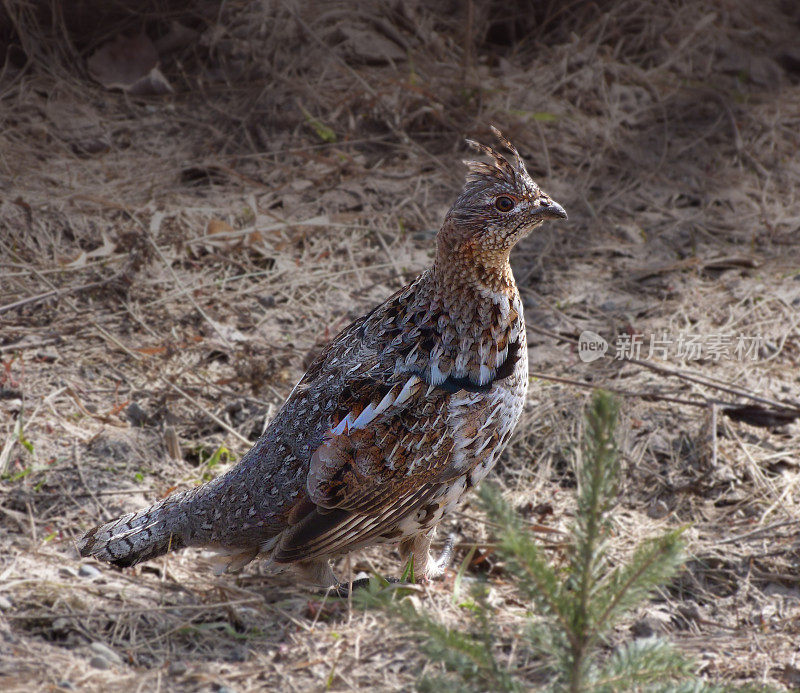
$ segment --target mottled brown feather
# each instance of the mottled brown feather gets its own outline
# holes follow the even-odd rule
[[[82,554],[128,566],[181,546],[208,546],[227,554],[230,568],[238,568],[259,553],[275,565],[291,564],[310,579],[325,583],[334,580],[325,559],[380,541],[396,541],[422,561],[422,574],[433,575],[438,570],[427,554],[431,533],[467,490],[480,481],[496,461],[519,418],[527,389],[526,338],[522,304],[508,260],[511,248],[546,219],[565,216],[563,210],[532,181],[516,148],[496,131],[501,142],[513,155],[511,162],[490,147],[469,143],[492,162],[469,162],[466,186],[447,215],[438,236],[435,265],[339,333],[313,362],[255,446],[225,475],[89,531],[78,544]],[[504,211],[495,203],[499,196],[511,196],[514,208]]]

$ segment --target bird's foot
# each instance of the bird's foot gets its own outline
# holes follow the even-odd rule
[[[427,553],[427,563],[422,574],[418,577],[413,574],[413,555],[410,563],[404,574],[402,579],[378,576],[377,580],[396,586],[406,586],[413,587],[414,583],[427,584],[444,574],[451,562],[453,557],[456,534],[451,534],[446,538],[441,554],[435,559]],[[368,588],[375,578],[365,577],[349,582],[342,583],[337,580],[335,584],[326,590],[327,594],[341,598],[347,598],[357,590]]]
[[[450,534],[446,539],[441,553],[439,557],[435,559],[428,555],[428,561],[423,574],[420,579],[420,582],[427,583],[443,575],[452,561],[456,536],[455,534]]]

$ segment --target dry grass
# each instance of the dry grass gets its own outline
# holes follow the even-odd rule
[[[514,268],[525,299],[533,372],[626,392],[622,426],[627,469],[613,550],[623,555],[643,535],[687,523],[692,559],[681,577],[618,637],[657,630],[697,657],[710,681],[760,682],[790,689],[800,681],[796,644],[800,635],[800,471],[797,422],[763,427],[732,419],[725,404],[800,407],[800,284],[798,243],[800,175],[800,58],[794,45],[799,17],[790,2],[614,2],[540,3],[534,12],[492,2],[437,16],[412,1],[390,11],[364,1],[357,16],[333,2],[300,11],[293,3],[201,5],[192,16],[155,1],[146,22],[111,3],[102,17],[88,1],[66,17],[46,6],[9,2],[0,33],[12,46],[0,78],[0,472],[0,677],[4,690],[63,687],[100,690],[408,689],[427,664],[382,614],[360,613],[249,569],[242,576],[214,578],[204,557],[189,551],[125,572],[79,562],[73,542],[89,525],[220,471],[211,455],[221,447],[239,457],[277,409],[313,353],[339,329],[424,268],[432,258],[433,234],[460,185],[463,134],[487,139],[487,123],[499,124],[526,155],[532,175],[571,213],[568,227],[529,239],[514,254]],[[569,462],[588,388],[536,378],[519,432],[493,476],[534,523],[562,529],[572,509]],[[153,39],[166,35],[173,19],[196,32],[190,42],[162,55],[162,68],[176,91],[169,97],[133,97],[99,88],[85,73],[85,58],[108,38],[144,24]],[[613,342],[620,334],[737,334],[764,337],[756,361],[579,361],[573,343],[586,328]],[[460,558],[474,542],[483,545],[494,593],[510,641],[523,613],[491,552],[481,513],[469,502],[451,524],[460,531]],[[451,624],[460,623],[450,578],[425,590],[425,605]],[[354,556],[350,568],[399,572],[397,556],[385,548]]]

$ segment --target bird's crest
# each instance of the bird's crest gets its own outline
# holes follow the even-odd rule
[[[470,139],[466,139],[466,143],[473,149],[493,159],[493,164],[477,161],[467,160],[463,161],[468,168],[467,182],[480,182],[488,177],[506,183],[514,188],[531,191],[538,194],[538,185],[532,180],[516,147],[494,126],[489,127],[503,146],[513,154],[513,165],[508,159],[493,148]]]

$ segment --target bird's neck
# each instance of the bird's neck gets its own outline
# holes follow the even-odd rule
[[[493,249],[482,246],[473,238],[460,238],[454,234],[440,233],[438,240],[434,271],[437,280],[442,288],[448,291],[461,291],[468,295],[504,294],[509,298],[513,297],[517,290],[509,260],[510,249],[506,248]]]

